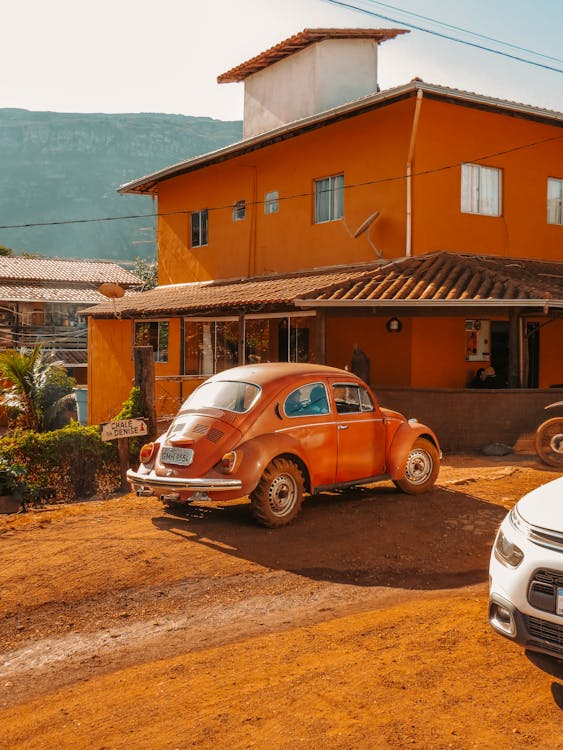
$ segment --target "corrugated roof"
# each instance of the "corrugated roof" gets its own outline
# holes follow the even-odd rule
[[[345,266],[264,277],[163,286],[144,292],[132,293],[113,304],[108,301],[82,312],[93,317],[112,317],[115,313],[126,318],[174,315],[222,315],[305,307],[312,308],[319,307],[406,306],[433,305],[437,307],[478,304],[499,304],[506,307],[533,303],[536,307],[545,303],[555,307],[563,307],[563,263],[448,252],[440,252],[415,257],[353,266]]]
[[[106,261],[69,260],[46,258],[32,258],[0,256],[0,278],[5,284],[8,280],[16,282],[70,282],[83,285],[88,284],[98,285],[105,282],[117,283],[125,287],[130,286],[137,286],[142,283],[139,278],[115,263]]]
[[[333,28],[307,28],[261,53],[247,61],[218,76],[217,83],[239,82],[251,75],[271,65],[288,56],[300,51],[311,44],[330,39],[370,39],[379,43],[392,39],[401,34],[410,33],[407,29]]]
[[[296,303],[312,307],[332,305],[336,307],[369,304],[393,303],[401,304],[430,302],[443,303],[519,302],[543,300],[563,307],[563,263],[529,259],[447,252],[438,252],[430,254],[400,259],[375,268],[354,279],[336,283],[321,290],[314,290],[304,295],[296,294]]]
[[[377,263],[355,265],[335,267],[261,277],[169,285],[138,293],[132,293],[112,303],[106,302],[82,312],[93,317],[112,317],[116,311],[123,317],[148,317],[152,315],[179,314],[194,315],[209,314],[215,311],[223,314],[254,310],[291,307],[294,297],[304,295],[327,286],[352,280],[378,265]]]
[[[266,147],[275,143],[295,137],[326,124],[327,125],[416,95],[418,91],[432,98],[460,105],[478,108],[511,116],[517,116],[563,127],[563,113],[516,102],[496,98],[472,92],[427,83],[417,78],[407,84],[366,96],[318,114],[313,115],[243,140],[209,153],[194,157],[149,174],[124,184],[118,189],[119,193],[150,193],[156,185],[169,179],[241,156]]]

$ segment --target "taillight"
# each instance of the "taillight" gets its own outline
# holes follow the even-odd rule
[[[234,470],[236,463],[237,455],[235,451],[230,451],[223,456],[220,463],[221,470],[225,473],[230,474]]]
[[[158,443],[151,442],[143,445],[140,451],[139,456],[141,463],[146,464],[150,462],[155,455],[158,447]]]

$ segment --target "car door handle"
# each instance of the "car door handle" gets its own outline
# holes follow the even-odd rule
[[[339,430],[344,430],[349,428],[349,425],[345,424],[345,425],[340,424],[337,426]]]

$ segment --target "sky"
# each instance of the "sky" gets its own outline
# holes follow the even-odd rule
[[[318,27],[405,27],[404,20],[459,37],[463,34],[402,14],[397,7],[558,59],[548,59],[510,48],[508,52],[563,70],[563,2],[559,0],[388,0],[386,6],[373,0],[345,0],[338,6],[327,0],[120,0],[81,2],[75,0],[4,0],[1,13],[3,32],[0,74],[0,107],[62,112],[153,112],[205,116],[223,120],[243,119],[243,83],[217,84],[217,76],[303,29]],[[563,111],[563,75],[414,30],[382,45],[379,52],[379,82],[382,89],[404,84],[416,76],[433,83]],[[383,20],[342,6],[347,4],[361,5],[396,20]],[[487,47],[491,41],[472,38]]]

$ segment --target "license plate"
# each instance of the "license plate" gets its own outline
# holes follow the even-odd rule
[[[559,615],[563,615],[563,587],[558,587],[557,592],[556,613]]]
[[[161,453],[161,461],[164,463],[184,466],[188,466],[192,463],[194,454],[193,449],[167,446],[163,446]]]

